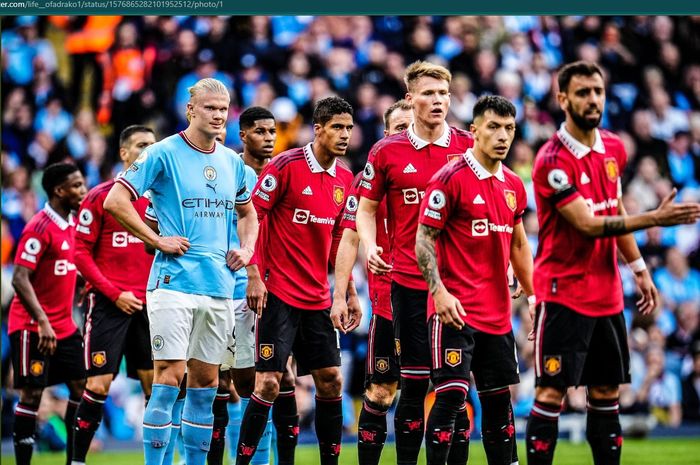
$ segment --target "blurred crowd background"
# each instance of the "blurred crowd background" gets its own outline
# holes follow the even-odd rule
[[[186,127],[187,88],[202,77],[216,77],[230,87],[232,96],[226,144],[238,151],[238,114],[249,105],[267,106],[276,115],[278,136],[275,153],[306,143],[313,137],[310,119],[315,102],[331,94],[342,96],[354,105],[355,127],[347,159],[355,173],[363,167],[370,147],[383,135],[382,111],[406,93],[402,80],[405,66],[420,58],[447,66],[453,74],[449,124],[468,129],[473,104],[481,94],[495,93],[508,97],[517,107],[518,132],[507,161],[532,193],[531,169],[538,147],[555,132],[564,117],[556,102],[558,66],[578,58],[598,62],[606,71],[607,103],[602,126],[617,132],[625,143],[630,161],[623,175],[624,203],[629,214],[652,209],[676,186],[680,199],[700,201],[700,17],[637,16],[633,17],[566,16],[475,17],[325,16],[227,17],[161,16],[40,17],[2,17],[2,293],[3,317],[12,293],[9,280],[15,245],[24,225],[46,200],[39,183],[43,167],[50,163],[71,158],[82,168],[90,188],[118,173],[117,138],[122,128],[135,123],[152,126],[160,139]],[[636,237],[664,301],[655,316],[643,317],[635,311],[635,284],[629,269],[621,265],[632,359],[632,384],[624,388],[621,403],[641,435],[658,423],[672,427],[700,420],[700,225],[637,232]],[[138,435],[142,405],[137,386],[121,375],[113,388],[101,437],[131,438]],[[521,370],[521,384],[512,390],[516,415],[526,416],[533,399],[532,345],[525,340],[530,324],[525,303],[517,300],[513,313]],[[342,340],[348,399],[361,397],[367,327]],[[52,422],[66,397],[60,388],[50,391],[43,409],[45,448],[60,446],[60,422]],[[12,400],[6,330],[4,322],[2,337],[3,397]],[[534,252],[537,246],[537,223],[532,195],[525,225]],[[585,397],[581,390],[571,390],[566,407],[569,412],[585,412]],[[298,391],[301,411],[308,413],[312,403],[303,393],[312,389],[302,377]],[[366,294],[362,267],[356,267],[356,280]],[[353,429],[352,402],[347,403],[348,431]],[[13,402],[4,402],[5,413]],[[82,318],[76,304],[76,320]]]

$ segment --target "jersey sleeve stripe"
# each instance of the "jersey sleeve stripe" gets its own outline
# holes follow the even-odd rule
[[[570,186],[565,189],[552,195],[552,200],[556,206],[561,206],[569,202],[574,200],[576,196],[574,195],[578,193],[574,186]]]
[[[43,233],[50,222],[50,218],[46,216],[42,218],[33,226],[32,231],[36,233],[41,234]]]
[[[290,152],[290,153],[282,155],[274,158],[272,162],[279,172],[281,170],[290,163],[299,160],[304,159],[303,153],[298,153]]]
[[[116,182],[118,182],[128,189],[132,196],[132,200],[135,200],[139,198],[139,195],[135,188],[125,179],[122,177],[123,178],[119,178]]]

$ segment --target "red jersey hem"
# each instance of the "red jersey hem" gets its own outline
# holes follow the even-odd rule
[[[275,289],[272,287],[268,287],[268,291],[272,293],[286,304],[294,307],[304,311],[313,311],[326,310],[331,307],[330,294],[328,298],[325,302],[321,302],[314,304],[310,304],[306,302],[301,301],[291,296],[280,289]]]
[[[536,305],[540,305],[542,302],[549,303],[554,303],[565,307],[575,312],[588,317],[603,317],[612,316],[620,313],[624,310],[624,305],[622,305],[618,308],[610,310],[599,310],[595,312],[586,311],[579,308],[572,307],[571,302],[569,302],[562,300],[550,298],[545,298],[538,301]]]
[[[405,287],[412,289],[427,291],[428,289],[427,283],[425,281],[422,277],[417,278],[413,275],[403,274],[405,275],[400,274],[397,270],[393,270],[392,275],[392,280],[398,284]]]

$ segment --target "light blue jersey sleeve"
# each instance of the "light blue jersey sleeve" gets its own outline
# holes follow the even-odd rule
[[[158,180],[163,171],[164,166],[162,158],[163,152],[154,145],[145,148],[137,159],[117,181],[122,183],[131,193],[133,199],[137,199],[152,187]]]
[[[239,164],[238,177],[235,184],[240,187],[236,195],[236,204],[243,204],[248,203],[251,199],[251,195],[255,182],[254,182],[252,188],[248,183],[248,170],[253,171],[253,177],[256,178],[253,170],[244,163],[241,157],[237,156],[237,163]]]

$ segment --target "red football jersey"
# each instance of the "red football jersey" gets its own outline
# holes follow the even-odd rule
[[[309,144],[304,147],[290,150],[277,156],[264,168],[253,192],[254,205],[265,228],[264,235],[258,238],[259,246],[257,250],[262,252],[262,257],[256,261],[261,265],[260,273],[269,291],[289,305],[306,310],[318,310],[330,308],[330,289],[327,276],[334,229],[340,229],[340,220],[347,193],[350,189],[353,175],[346,167],[336,161],[331,168],[325,170],[320,166]]]
[[[25,227],[20,238],[15,258],[14,265],[21,265],[33,270],[30,280],[38,300],[46,314],[58,340],[72,335],[77,328],[72,318],[73,301],[77,272],[74,262],[75,244],[75,230],[72,216],[67,222],[47,204],[42,211],[36,214]],[[20,301],[16,294],[11,302],[8,325],[8,334],[21,330],[38,331],[37,323],[33,320]]]
[[[393,270],[392,279],[401,285],[414,289],[427,290],[427,286],[418,268],[415,255],[415,238],[421,202],[428,182],[439,169],[450,161],[458,159],[473,145],[473,138],[469,132],[450,127],[445,123],[445,130],[442,136],[432,144],[419,138],[415,133],[412,125],[404,132],[384,138],[376,143],[371,150],[359,189],[360,195],[375,201],[381,201],[386,196],[388,218],[393,262]]]
[[[538,219],[540,225],[538,251],[535,259],[534,284],[538,301],[556,302],[588,316],[604,316],[619,313],[623,308],[623,296],[617,261],[616,237],[591,238],[578,231],[556,210],[579,197],[584,199],[592,213],[597,216],[618,215],[618,199],[621,194],[620,174],[624,171],[627,158],[622,141],[612,133],[602,130],[596,132],[595,145],[590,149],[574,139],[563,126],[539,151],[534,164],[533,173]]]
[[[465,323],[480,331],[492,334],[504,334],[511,331],[511,301],[507,274],[514,226],[520,223],[527,204],[525,188],[520,178],[503,164],[495,174],[491,174],[474,157],[470,149],[461,159],[444,167],[431,179],[421,206],[420,223],[441,230],[436,243],[436,250],[439,272],[446,289],[459,300],[466,312]],[[429,294],[428,305],[428,316],[435,313],[434,302]]]
[[[391,300],[391,273],[380,275],[376,275],[368,270],[367,274],[368,280],[369,294],[372,306],[373,313],[390,320],[392,319]],[[379,205],[376,214],[376,228],[377,232],[376,239],[377,245],[383,248],[383,259],[388,262],[391,262],[391,253],[389,241],[388,224],[386,213],[386,203],[383,199]],[[353,181],[352,187],[347,199],[341,223],[341,228],[348,228],[356,231],[356,214],[359,202],[358,197],[358,193],[359,185],[362,179],[362,173],[359,173]]]
[[[142,241],[129,233],[113,216],[106,212],[103,207],[104,200],[116,181],[112,180],[94,187],[82,202],[78,217],[76,250],[75,261],[79,271],[86,279],[89,286],[93,286],[110,300],[115,301],[122,291],[132,291],[136,297],[145,302],[147,281],[153,260],[153,256],[147,253]],[[142,197],[132,203],[143,220],[148,203],[148,199]]]

